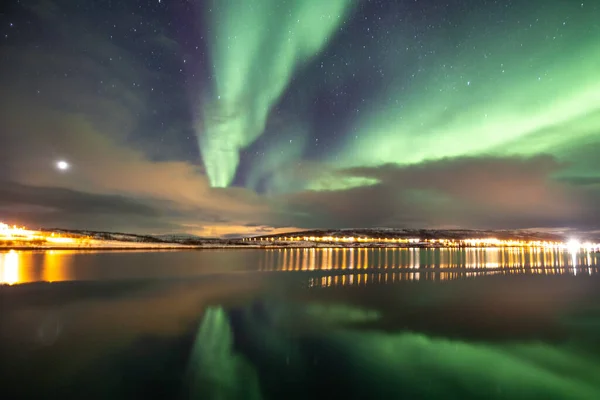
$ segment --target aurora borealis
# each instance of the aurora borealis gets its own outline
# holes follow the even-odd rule
[[[598,138],[598,127],[595,115],[600,98],[598,64],[600,60],[600,45],[592,33],[595,25],[592,14],[585,15],[585,4],[564,3],[539,7],[540,2],[514,9],[498,4],[492,14],[502,18],[477,22],[468,29],[449,29],[455,45],[435,30],[422,40],[424,48],[416,50],[418,54],[410,54],[412,49],[406,48],[409,57],[423,60],[407,79],[393,77],[404,55],[396,55],[383,67],[384,74],[392,76],[388,89],[376,94],[366,114],[357,119],[357,137],[346,141],[339,155],[345,165],[380,165],[384,163],[415,164],[449,157],[518,154],[526,156],[547,153],[560,157],[566,148],[588,143]],[[568,17],[575,8],[580,8],[582,17],[575,22]],[[532,16],[529,22],[520,21],[527,12]]]
[[[308,61],[321,51],[346,15],[346,10],[351,6],[352,0],[333,0],[325,2],[317,0],[299,2],[295,1],[260,0],[252,2],[218,1],[208,2],[210,25],[214,40],[209,40],[210,55],[213,62],[214,88],[213,98],[203,116],[203,124],[200,128],[200,149],[211,185],[219,187],[228,186],[233,181],[239,161],[239,152],[253,143],[264,131],[270,113],[289,83],[298,66]]]
[[[101,0],[75,5],[64,0],[10,1],[0,16],[1,43],[0,146],[0,211],[4,219],[33,226],[62,224],[82,228],[175,231],[217,236],[306,228],[381,227],[541,228],[597,231],[600,224],[596,206],[600,200],[600,4],[592,1],[478,1],[290,0],[134,1],[118,4]],[[70,163],[67,172],[52,168],[60,160]]]
[[[543,4],[534,2],[526,5],[485,4],[482,20],[440,19],[426,25],[428,13],[411,12],[407,16],[401,6],[384,5],[372,15],[351,16],[340,29],[345,39],[331,46],[333,55],[325,54],[315,68],[326,72],[310,71],[311,82],[318,75],[336,98],[347,97],[345,91],[362,79],[376,82],[377,90],[361,94],[359,104],[329,121],[349,120],[347,131],[323,158],[335,168],[354,166],[379,166],[387,163],[414,164],[451,157],[488,155],[531,155],[549,153],[559,157],[575,143],[586,143],[596,137],[599,126],[593,115],[600,101],[598,65],[600,61],[600,45],[593,31],[598,28],[597,16],[589,11],[585,4]],[[248,147],[264,131],[269,112],[290,80],[295,65],[306,58],[295,54],[298,33],[297,21],[332,21],[329,14],[316,5],[324,3],[308,1],[303,18],[296,20],[294,6],[282,6],[289,13],[276,26],[287,34],[279,35],[276,30],[265,36],[243,34],[254,31],[247,24],[266,28],[268,24],[241,8],[212,13],[221,24],[215,49],[215,77],[224,114],[237,116],[221,122],[222,131],[215,133],[206,128],[201,145],[209,177],[215,186],[222,186],[224,173],[211,172],[212,160],[220,160],[221,169],[236,171],[237,161],[226,156]],[[305,36],[320,44],[311,47],[311,56],[327,44],[324,39],[339,22],[335,17],[333,25]],[[268,98],[258,109],[263,110],[262,117],[249,118],[230,104],[252,104]],[[277,62],[273,63],[266,57],[256,57],[260,66],[251,72],[248,54],[258,55],[261,51],[248,51],[266,45]],[[434,19],[444,12],[443,6],[429,10]],[[254,3],[247,3],[253,12],[266,13]],[[312,133],[316,139],[325,132],[317,125]],[[278,52],[283,41],[287,53],[281,57]],[[254,82],[259,82],[259,90],[251,90]],[[531,15],[527,22],[521,20],[524,14]],[[239,14],[245,15],[243,24],[239,20]],[[290,97],[302,95],[291,91]],[[254,125],[243,121],[259,121]],[[230,57],[220,56],[221,51]]]

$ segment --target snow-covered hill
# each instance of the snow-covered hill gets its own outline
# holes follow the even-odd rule
[[[402,239],[419,238],[423,240],[428,239],[444,239],[453,240],[476,239],[495,238],[500,240],[551,241],[562,241],[566,239],[565,235],[554,233],[529,230],[479,230],[457,229],[440,230],[436,229],[405,229],[383,228],[360,228],[356,229],[322,230],[313,230],[274,235],[258,236],[256,238],[268,239],[272,238],[276,240],[280,238],[292,236],[309,237],[311,236],[318,237],[330,236],[335,237],[351,237]]]

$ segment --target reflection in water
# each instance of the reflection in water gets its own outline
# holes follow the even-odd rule
[[[423,334],[405,333],[386,334],[382,333],[344,332],[330,338],[337,348],[342,348],[347,359],[354,361],[347,364],[361,365],[368,374],[362,376],[367,381],[377,381],[378,375],[391,377],[375,388],[370,386],[370,395],[374,398],[382,398],[375,393],[411,394],[407,398],[447,398],[451,394],[450,398],[488,398],[519,399],[534,398],[557,399],[592,399],[600,396],[596,378],[600,372],[595,360],[570,349],[541,344],[512,344],[508,345],[467,342],[433,338]],[[391,376],[397,376],[405,384],[402,388]],[[578,371],[577,376],[564,373],[567,365],[571,372]],[[432,370],[434,377],[439,376],[443,379],[431,379]]]
[[[338,398],[391,398],[446,399],[482,398],[491,399],[598,399],[600,394],[597,378],[600,373],[597,357],[581,351],[575,347],[552,343],[519,341],[511,342],[470,341],[402,330],[386,332],[346,324],[365,314],[364,310],[346,305],[340,308],[316,302],[303,305],[280,302],[276,304],[261,302],[259,306],[249,306],[241,310],[209,309],[201,323],[192,360],[200,364],[199,372],[191,375],[192,384],[202,381],[196,398],[219,399],[257,398],[261,392],[264,399],[286,398],[291,399],[318,398],[334,389]],[[303,327],[328,326],[326,330],[303,329]],[[233,332],[227,317],[237,322]],[[369,324],[374,318],[361,318],[357,320]],[[231,343],[237,335],[240,345],[234,347]],[[332,319],[340,320],[340,325],[332,324]],[[236,366],[243,361],[244,368]],[[290,323],[294,334],[290,335]]]
[[[130,252],[82,252],[65,250],[0,252],[0,284],[16,284],[41,281],[52,282],[79,280],[136,279],[157,279],[179,277],[191,277],[204,273],[221,273],[237,271],[312,271],[311,286],[360,285],[368,283],[393,283],[398,281],[437,280],[448,280],[484,274],[552,274],[591,275],[597,273],[600,266],[599,256],[586,251],[550,248],[348,248],[290,248],[223,251]]]
[[[341,304],[330,304],[310,303],[305,306],[305,314],[313,318],[321,319],[329,323],[360,322],[365,322],[376,321],[382,318],[381,313],[375,310],[363,309],[358,307]]]
[[[595,268],[599,266],[598,257],[588,252],[573,252],[557,249],[533,248],[469,248],[465,249],[445,248],[425,249],[411,248],[326,248],[314,249],[292,248],[288,249],[271,249],[263,250],[259,268],[263,271],[351,270],[439,268],[444,269],[456,268],[461,269],[527,269],[534,270],[548,268],[554,269]]]
[[[14,283],[35,280],[111,280],[106,282],[2,287],[1,299],[11,303],[0,312],[0,372],[3,398],[71,398],[76,394],[93,392],[93,398],[287,399],[338,398],[463,399],[600,399],[600,348],[597,341],[600,325],[598,277],[571,278],[598,273],[596,255],[537,251],[514,252],[371,249],[357,250],[330,249],[269,251],[141,253],[0,253],[2,283]],[[488,274],[522,274],[501,279],[461,280],[442,285],[421,284],[425,281]],[[313,279],[313,286],[368,285],[360,290],[306,290],[296,281]],[[125,277],[139,277],[142,273],[156,278],[185,277],[179,280],[120,282]],[[205,279],[189,279],[206,265],[223,274]],[[233,272],[264,271],[312,271],[285,273],[223,273],[238,263]],[[557,279],[529,278],[523,274],[565,274]],[[399,287],[379,287],[370,283],[414,281]]]
[[[373,283],[392,283],[402,281],[435,280],[449,280],[485,274],[569,274],[576,275],[580,273],[591,275],[597,273],[600,266],[597,255],[584,251],[574,251],[551,248],[470,248],[463,249],[449,248],[422,249],[416,248],[343,248],[296,249],[270,249],[263,252],[259,267],[263,271],[320,271],[320,276],[309,278],[309,287],[321,287],[355,285],[363,285]]]
[[[500,271],[489,271],[461,273],[457,272],[428,272],[422,273],[416,272],[383,272],[354,274],[350,274],[316,277],[309,278],[308,283],[308,287],[352,286],[358,286],[370,284],[382,284],[395,283],[403,281],[417,281],[421,280],[428,281],[443,281],[476,276],[484,273],[487,275],[496,274]]]
[[[11,285],[16,283],[20,283],[20,273],[19,258],[19,254],[13,250],[12,250],[7,253],[0,254],[0,283],[8,284]]]
[[[71,271],[72,257],[68,257],[69,252],[62,252],[54,250],[44,252],[43,276],[43,280],[49,282],[56,282],[72,280],[75,274]]]
[[[90,281],[141,279],[162,279],[192,277],[207,273],[242,271],[256,271],[259,252],[254,250],[224,251],[132,251],[95,251],[49,250],[47,251],[22,251],[0,252],[0,284],[18,284],[35,282]]]
[[[9,284],[9,285],[42,281],[52,282],[63,281],[67,281],[75,279],[74,271],[71,270],[72,256],[75,252],[69,251],[51,250],[42,252],[20,251],[12,250],[6,253],[0,253],[0,284]]]
[[[234,352],[232,332],[225,312],[222,307],[209,307],[205,312],[197,333],[188,368],[189,392],[189,398],[222,399],[260,399],[260,393],[258,387],[258,381],[254,371],[244,358]]]

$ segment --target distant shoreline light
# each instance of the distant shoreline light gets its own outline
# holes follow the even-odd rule
[[[524,240],[502,240],[495,238],[476,238],[454,239],[431,239],[409,238],[387,237],[323,236],[280,236],[278,237],[268,237],[246,238],[242,240],[247,241],[270,242],[286,242],[339,243],[349,243],[354,244],[367,243],[376,245],[381,244],[413,245],[420,246],[424,245],[442,247],[530,247],[566,249],[572,252],[581,250],[594,251],[600,250],[600,243],[583,242],[573,239],[566,242],[558,241]]]
[[[12,242],[10,243],[19,242],[42,242],[58,244],[70,244],[77,243],[76,239],[68,237],[63,237],[52,232],[46,232],[31,230],[24,227],[19,227],[15,225],[11,226],[7,224],[0,222],[0,243],[5,242]]]
[[[386,247],[415,247],[438,248],[460,248],[464,247],[475,248],[542,248],[567,250],[572,253],[583,251],[592,252],[600,252],[600,243],[584,242],[573,238],[568,240],[510,239],[500,239],[491,237],[483,238],[431,238],[387,236],[382,235],[377,237],[344,235],[340,236],[330,234],[325,236],[294,234],[274,236],[248,237],[241,239],[240,242],[254,242],[261,246],[288,246],[295,243],[301,247],[309,247],[315,244],[336,247],[373,247],[382,245]],[[89,237],[75,237],[56,232],[30,230],[24,227],[12,226],[0,222],[0,245],[10,242],[39,242],[59,244],[81,244],[87,241]]]

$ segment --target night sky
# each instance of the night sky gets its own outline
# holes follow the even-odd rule
[[[283,231],[300,228],[385,227],[464,228],[540,228],[600,231],[600,2],[595,0],[378,0],[290,0],[136,1],[6,0],[0,7],[0,221],[36,226],[158,233],[183,232],[212,236]]]

